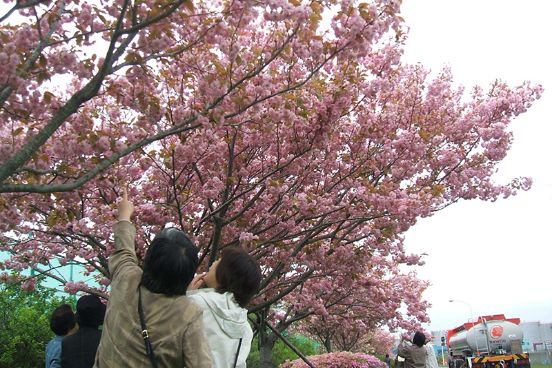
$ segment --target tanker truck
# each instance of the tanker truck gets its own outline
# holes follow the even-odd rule
[[[512,318],[508,319],[502,314],[478,317],[477,321],[468,322],[451,330],[447,331],[447,345],[449,349],[449,368],[456,368],[468,367],[475,368],[530,368],[529,354],[523,353],[522,348],[523,333],[520,325],[520,318]]]

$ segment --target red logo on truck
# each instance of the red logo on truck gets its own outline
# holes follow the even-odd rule
[[[503,327],[499,325],[496,325],[491,328],[490,334],[492,338],[497,339],[501,337],[503,333],[504,329]]]

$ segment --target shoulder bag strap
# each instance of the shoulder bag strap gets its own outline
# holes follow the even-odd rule
[[[242,338],[240,338],[237,350],[235,357],[235,362],[234,360],[233,368],[236,368],[237,363],[240,350],[242,342]]]
[[[146,327],[145,320],[142,303],[141,290],[141,286],[139,286],[139,292],[138,309],[140,320],[142,331],[142,336],[144,340],[146,352],[149,357],[153,367],[156,368],[158,367],[151,342],[149,338],[148,332]]]

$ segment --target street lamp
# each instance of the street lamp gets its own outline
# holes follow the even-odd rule
[[[465,301],[456,299],[450,299],[449,302],[452,303],[457,302],[455,303],[460,303],[464,304],[468,306],[470,310],[471,321],[475,323],[473,311],[471,304]]]
[[[467,302],[462,300],[454,299],[450,299],[449,302],[452,303],[456,302],[457,303],[461,303],[466,305],[469,307],[470,311],[471,320],[474,324],[473,329],[477,324],[477,322],[479,322],[474,319],[473,309],[470,303]],[[475,331],[475,341],[477,356],[479,356],[478,337],[478,332],[476,328]]]

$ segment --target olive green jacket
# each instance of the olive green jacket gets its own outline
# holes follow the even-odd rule
[[[142,274],[136,255],[134,242],[136,231],[134,225],[127,221],[120,221],[114,226],[115,250],[109,258],[109,269],[112,276],[111,291],[101,338],[94,365],[95,368],[122,367],[152,367],[151,363],[145,349],[138,311],[138,289]],[[148,334],[152,343],[159,368],[166,367],[209,368],[213,367],[211,353],[205,335],[202,322],[202,312],[187,296],[170,296],[153,293],[142,287],[142,300]]]
[[[413,345],[408,345],[400,344],[398,348],[398,355],[405,359],[404,364],[404,368],[425,368],[427,352],[424,346],[420,347]]]

